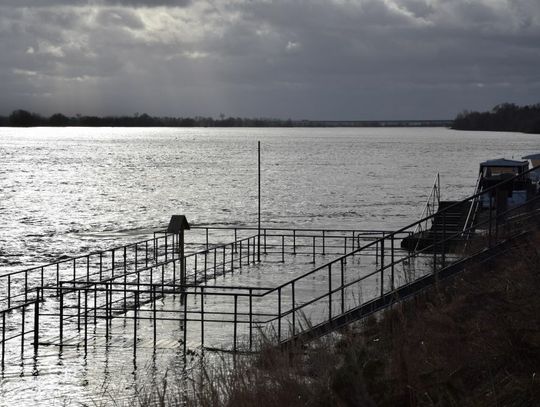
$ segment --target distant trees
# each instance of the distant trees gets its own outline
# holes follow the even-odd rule
[[[8,118],[8,125],[15,127],[26,127],[39,126],[44,124],[44,119],[40,116],[34,113],[29,112],[24,110],[14,110]]]
[[[505,103],[496,106],[489,112],[471,112],[465,111],[457,115],[451,127],[451,128],[459,130],[507,131],[513,131],[529,133],[540,133],[540,104],[525,106],[520,106],[510,103]]]
[[[69,125],[70,119],[66,116],[60,113],[55,113],[57,114],[54,114],[49,118],[48,123],[51,126],[60,127],[64,127]]]
[[[75,115],[75,117],[68,117],[61,113],[56,113],[49,117],[43,117],[38,114],[19,109],[14,111],[7,117],[0,117],[0,126],[26,127],[39,126],[51,126],[58,127],[73,126],[96,127],[271,127],[289,127],[294,125],[291,120],[285,120],[261,118],[250,119],[235,117],[226,117],[222,114],[219,119],[208,117],[158,117],[151,116],[146,113],[129,116],[108,116],[104,117]]]

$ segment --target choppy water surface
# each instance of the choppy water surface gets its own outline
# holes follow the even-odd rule
[[[140,239],[154,229],[165,225],[171,214],[185,214],[194,224],[250,225],[257,220],[257,139],[262,143],[262,217],[264,225],[327,228],[388,229],[404,226],[418,218],[436,173],[440,171],[444,198],[462,198],[472,194],[480,161],[497,157],[516,158],[537,152],[540,147],[538,136],[513,133],[459,132],[436,128],[412,129],[115,129],[108,128],[16,129],[2,128],[0,132],[0,274],[51,261],[62,255],[75,255]],[[141,373],[122,363],[122,358],[103,356],[99,351],[82,359],[75,350],[61,357],[51,348],[34,366],[35,371],[26,367],[12,371],[2,379],[0,391],[6,404],[66,403],[66,396],[56,397],[60,387],[67,386],[74,400],[88,402],[111,399],[109,395],[77,397],[78,392],[110,375],[123,378],[126,390],[132,387]],[[266,274],[264,285],[273,286],[283,277],[276,274]]]
[[[480,161],[501,156],[518,158],[540,148],[538,136],[512,133],[456,132],[443,129],[177,129],[60,128],[16,129],[2,128],[0,133],[0,265],[5,268],[20,267],[51,260],[63,254],[72,255],[110,245],[112,241],[129,240],[167,222],[171,214],[185,213],[193,223],[243,224],[256,222],[257,166],[256,139],[262,142],[262,167],[263,223],[270,225],[293,225],[311,227],[350,227],[382,229],[403,226],[418,216],[435,173],[440,171],[446,197],[464,197],[472,192]]]

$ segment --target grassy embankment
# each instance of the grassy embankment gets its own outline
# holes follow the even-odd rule
[[[227,366],[208,368],[194,382],[189,400],[183,400],[174,388],[159,392],[162,405],[245,406],[533,406],[540,405],[540,265],[540,232],[533,232],[525,239],[516,242],[506,254],[491,261],[471,267],[453,280],[445,282],[416,298],[346,330],[339,335],[287,353],[268,348],[257,356],[239,361],[234,368]]]

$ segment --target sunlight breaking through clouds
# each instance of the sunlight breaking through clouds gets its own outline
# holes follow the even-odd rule
[[[326,0],[257,0],[211,1],[161,0],[76,1],[58,0],[7,0],[0,7],[0,79],[0,115],[17,108],[26,108],[47,114],[58,108],[66,113],[84,112],[90,114],[130,113],[141,111],[158,114],[215,115],[224,110],[230,115],[352,119],[391,118],[398,114],[413,117],[453,117],[460,109],[487,108],[500,102],[535,103],[540,86],[540,3],[535,0]],[[50,105],[50,99],[56,92],[70,103]],[[20,72],[36,72],[31,80],[24,80]],[[86,104],[84,95],[92,95],[99,103]],[[40,92],[49,96],[41,99]]]

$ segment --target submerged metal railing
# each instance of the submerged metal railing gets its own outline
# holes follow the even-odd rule
[[[113,334],[112,320],[132,321],[132,344],[135,356],[140,323],[152,323],[154,344],[159,333],[158,321],[168,321],[178,327],[177,333],[185,352],[190,337],[198,347],[213,347],[211,335],[230,326],[230,346],[218,345],[233,351],[253,348],[256,335],[265,334],[279,342],[286,342],[327,326],[347,314],[374,301],[397,295],[398,291],[426,276],[437,277],[442,271],[464,259],[473,257],[522,232],[534,224],[530,219],[538,219],[540,195],[533,196],[524,203],[505,210],[496,207],[492,197],[508,183],[526,177],[526,172],[437,211],[444,221],[445,213],[458,205],[475,202],[485,194],[489,194],[489,208],[481,209],[466,230],[439,235],[433,234],[431,243],[420,250],[408,252],[400,248],[398,242],[413,233],[419,224],[433,219],[435,213],[396,231],[376,233],[314,231],[265,229],[264,235],[238,236],[240,228],[234,231],[237,240],[228,243],[211,245],[208,240],[197,243],[202,249],[178,258],[175,240],[155,242],[165,236],[148,240],[149,250],[138,242],[133,256],[141,252],[140,247],[149,255],[128,261],[128,255],[121,255],[120,267],[113,261],[104,266],[89,268],[93,254],[55,263],[53,268],[65,263],[72,265],[67,273],[54,274],[50,281],[45,278],[45,266],[24,271],[25,292],[16,296],[24,295],[24,302],[11,297],[12,306],[2,310],[2,362],[4,358],[6,344],[20,340],[21,356],[29,341],[25,337],[32,336],[34,351],[38,351],[40,344],[53,343],[62,346],[88,346],[89,323],[105,329],[105,339]],[[314,259],[318,256],[331,254],[337,257],[275,287],[264,287],[214,284],[218,275],[234,274],[247,265],[257,263],[257,239],[261,239],[261,250],[270,258],[283,262],[286,256],[302,255]],[[185,262],[187,273],[183,280],[178,274],[180,262]],[[49,332],[42,332],[43,319],[57,321],[47,325]],[[208,326],[218,324],[219,328],[208,332]],[[77,268],[83,258],[87,267]],[[163,304],[158,308],[156,299],[163,299]],[[55,301],[55,308],[46,306],[50,301]],[[29,278],[31,272],[38,276],[36,280]],[[51,330],[58,330],[51,340]],[[254,231],[246,228],[242,233]],[[14,274],[0,276],[5,279]],[[68,332],[73,337],[65,339]],[[119,252],[126,253],[127,247]]]
[[[155,285],[165,287],[171,284],[177,287],[179,283],[198,285],[203,284],[257,262],[257,235],[253,235],[254,228],[248,227],[192,227],[204,232],[203,241],[186,242],[193,252],[186,252],[184,258],[180,259],[177,236],[157,231],[153,238],[99,252],[60,260],[50,264],[0,275],[0,312],[3,316],[1,343],[2,360],[4,360],[6,343],[13,342],[15,338],[21,338],[21,356],[27,343],[23,338],[34,332],[34,324],[31,330],[27,320],[38,318],[32,314],[35,304],[51,300],[59,301],[61,310],[65,304],[59,299],[65,291],[65,282],[86,285],[92,284],[129,285],[133,283]],[[283,263],[286,255],[309,255],[314,263],[316,256],[344,253],[360,245],[362,241],[377,239],[383,232],[373,230],[289,229],[263,228],[261,232],[261,249],[264,255],[278,255]],[[235,241],[226,243],[216,243],[208,237],[216,230],[234,233]],[[182,260],[187,271],[184,280],[180,274]],[[13,330],[19,332],[15,337],[8,334]],[[23,312],[22,324],[18,312]],[[129,290],[124,290],[126,296]]]

